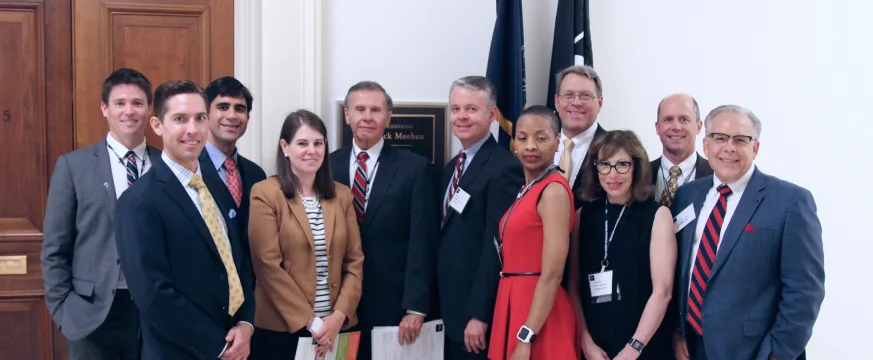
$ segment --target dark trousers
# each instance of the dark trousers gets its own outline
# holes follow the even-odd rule
[[[305,328],[293,333],[283,332],[279,332],[256,327],[251,339],[251,351],[248,359],[253,360],[264,360],[293,359],[296,352],[298,342],[301,337],[311,337],[310,332]]]
[[[708,359],[705,351],[703,338],[696,333],[693,329],[690,324],[686,324],[686,343],[688,347],[689,355],[691,355],[691,360],[706,360]],[[797,360],[806,360],[805,350],[798,356]]]
[[[447,336],[445,336],[444,346],[445,344],[444,353],[444,360],[455,360],[478,359],[488,359],[488,348],[481,350],[478,355],[474,352],[468,352],[465,344],[463,341],[459,342],[454,340]]]
[[[125,289],[118,289],[106,319],[95,331],[83,339],[69,342],[69,354],[70,360],[134,360],[138,358],[139,352],[139,336],[140,324],[138,311],[131,298],[129,291]]]

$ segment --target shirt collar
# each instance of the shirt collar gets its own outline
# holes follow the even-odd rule
[[[757,167],[753,164],[747,171],[743,176],[733,183],[727,183],[726,185],[731,189],[732,193],[739,193],[743,192],[745,188],[748,184],[753,173],[756,168]],[[717,189],[716,188],[723,183],[716,174],[713,174],[713,189]]]
[[[697,159],[698,155],[695,150],[690,156],[683,160],[678,164],[681,170],[683,175],[690,174],[696,164]],[[662,154],[661,159],[661,168],[665,174],[668,174],[670,169],[675,165],[668,158]]]
[[[572,140],[574,144],[574,149],[579,147],[582,144],[590,143],[593,139],[597,129],[599,125],[596,120],[589,128],[573,137]],[[564,140],[569,139],[562,130],[561,132],[561,143],[563,144]]]
[[[484,144],[491,136],[490,131],[487,135],[475,143],[470,146],[469,148],[461,150],[466,154],[467,159],[472,158],[481,148]]]
[[[213,145],[210,141],[206,141],[205,147],[208,155],[214,166],[218,170],[223,166],[225,161],[226,161],[227,157],[223,152]],[[232,155],[234,161],[238,162],[238,153],[236,147]]]
[[[162,152],[161,158],[168,166],[173,173],[183,186],[187,188],[194,174],[202,177],[201,170],[198,161],[198,166],[195,172],[192,172],[180,164],[174,161],[168,156],[166,152]]]
[[[370,159],[374,159],[378,158],[384,145],[384,139],[380,139],[377,143],[373,145],[368,149],[366,151]],[[353,150],[352,156],[356,158],[358,154],[365,150],[363,150],[352,140]]]
[[[112,137],[111,133],[108,133],[106,139],[108,145],[111,151],[115,152],[116,156],[119,158],[124,158],[127,152],[131,150],[122,144]],[[137,158],[141,160],[144,159],[146,148],[147,147],[145,139],[141,143],[133,149],[134,152]]]

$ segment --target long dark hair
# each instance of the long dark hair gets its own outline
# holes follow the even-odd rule
[[[582,186],[579,191],[580,197],[585,201],[591,201],[603,198],[606,194],[600,185],[599,174],[594,164],[601,159],[606,159],[623,149],[631,156],[633,164],[632,168],[633,174],[631,188],[631,201],[642,202],[652,197],[654,189],[651,179],[651,171],[647,153],[636,134],[627,130],[615,130],[609,131],[595,139],[590,148],[584,162],[584,171],[582,181]]]
[[[277,147],[276,163],[277,177],[286,198],[290,199],[296,196],[299,185],[299,180],[292,170],[290,162],[285,157],[284,151],[281,146],[281,139],[290,144],[296,133],[302,126],[306,125],[316,130],[324,136],[325,150],[323,162],[316,173],[314,184],[316,194],[322,199],[331,199],[335,197],[336,193],[334,183],[332,179],[328,162],[329,146],[326,128],[322,120],[315,114],[306,110],[301,109],[289,114],[285,119],[280,132],[280,141]]]

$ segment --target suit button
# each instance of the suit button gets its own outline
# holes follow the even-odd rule
[[[227,309],[227,307],[226,306],[222,306],[221,310],[222,309],[224,311],[228,310]]]
[[[335,288],[338,286],[336,285],[338,284],[334,283],[331,285]]]
[[[221,276],[220,274],[220,279],[224,280],[226,277],[223,273]]]
[[[117,264],[120,264],[120,259],[117,259]]]

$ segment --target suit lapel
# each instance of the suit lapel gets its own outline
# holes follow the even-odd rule
[[[658,182],[659,169],[661,166],[661,157],[660,157],[656,159],[651,163],[651,170],[652,174],[651,175],[653,184],[657,184]]]
[[[369,198],[367,202],[362,229],[366,229],[368,224],[372,222],[390,187],[394,179],[397,168],[395,162],[396,150],[389,145],[383,147],[379,158],[377,171],[373,179],[370,180],[370,186],[371,186]]]
[[[330,159],[333,166],[331,169],[334,180],[351,188],[352,185],[350,181],[349,175],[351,163],[350,159],[352,146],[348,146],[337,151],[331,155]]]
[[[292,213],[295,217],[304,233],[311,247],[314,251],[315,248],[314,239],[309,221],[306,212],[298,195],[291,199],[285,199]],[[323,214],[324,218],[327,218],[326,214]]]
[[[598,123],[594,136],[589,145],[585,155],[582,160],[582,162],[579,166],[579,171],[574,181],[572,188],[575,191],[581,188],[583,175],[587,169],[586,168],[586,160],[589,156],[591,147],[598,138],[606,132]]]
[[[202,240],[206,241],[208,246],[212,251],[214,255],[220,257],[216,246],[203,218],[183,186],[169,168],[162,160],[153,164],[153,170],[158,181],[163,182],[163,191],[175,202],[201,235]]]
[[[681,259],[691,259],[693,255],[692,253],[693,249],[694,239],[696,235],[696,230],[698,221],[705,221],[707,220],[700,217],[702,207],[712,183],[707,182],[703,182],[695,195],[693,199],[692,206],[694,206],[695,220],[685,226],[681,239],[683,248],[682,253],[684,257]],[[693,264],[693,262],[681,261],[683,277],[690,273],[690,268]],[[680,212],[685,209],[676,209]]]
[[[474,156],[472,161],[463,173],[459,181],[458,186],[459,189],[466,189],[484,169],[493,148],[497,144],[493,137],[489,135],[489,139],[485,142]],[[450,207],[447,212],[445,221],[446,225],[457,212]],[[451,181],[453,173],[449,175],[449,181]],[[446,186],[448,187],[448,182]]]
[[[96,180],[100,188],[100,192],[103,193],[110,218],[114,223],[115,210],[117,198],[116,197],[116,191],[113,176],[111,170],[111,161],[116,160],[109,157],[105,140],[94,147],[94,162],[92,166],[95,171]]]
[[[708,176],[713,175],[713,171],[711,168],[707,159],[704,159],[698,152],[697,156],[697,160],[695,166],[695,179],[697,179]]]
[[[763,190],[765,187],[765,178],[762,173],[755,169],[726,229],[717,251],[716,260],[710,275],[710,279],[714,278],[732,252],[745,228],[754,214],[764,196]]]

